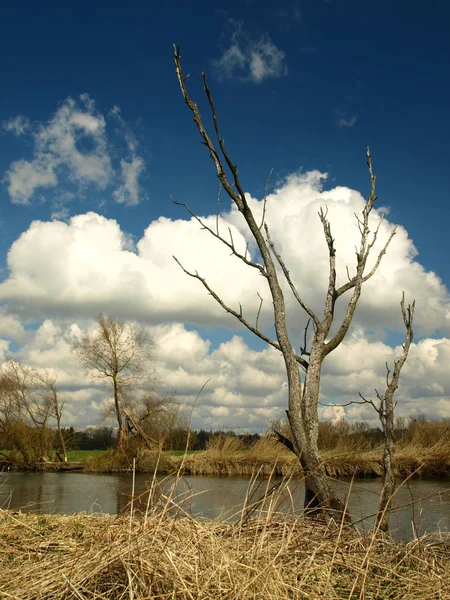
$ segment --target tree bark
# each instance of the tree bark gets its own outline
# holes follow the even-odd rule
[[[386,532],[389,530],[389,521],[391,504],[396,487],[393,453],[394,449],[393,426],[393,417],[392,420],[392,426],[390,423],[386,429],[385,438],[385,443],[383,455],[383,463],[384,479],[383,486],[380,497],[376,520],[377,525],[380,530]]]
[[[117,450],[122,450],[126,447],[127,443],[127,432],[122,416],[120,405],[120,388],[119,383],[116,376],[113,376],[114,403],[114,406],[116,417],[118,424],[118,439]]]
[[[61,426],[61,416],[59,412],[57,414],[57,427],[60,440],[61,447],[63,454],[63,458],[64,462],[67,462],[68,458],[67,459],[67,454],[65,442],[64,437],[62,433]]]

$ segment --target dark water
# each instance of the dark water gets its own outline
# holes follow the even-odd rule
[[[0,474],[0,508],[20,509],[24,511],[67,514],[82,512],[90,513],[99,512],[114,514],[128,510],[132,489],[132,474],[104,474],[12,472]],[[391,517],[391,527],[398,537],[406,540],[425,533],[450,530],[450,479],[414,479],[402,485],[396,494],[395,503],[396,507]],[[248,493],[253,492],[252,501],[260,498],[270,486],[277,482],[259,481],[249,491],[249,480],[241,478],[185,477],[178,482],[171,496],[178,507],[173,509],[200,517],[236,518]],[[381,484],[380,479],[360,479],[353,482],[341,481],[336,483],[337,494],[343,499],[348,498],[349,511],[363,527],[370,528],[376,511]],[[303,498],[303,486],[301,482],[291,481],[288,487],[281,485],[278,493],[265,502],[264,510],[301,513]],[[150,475],[136,475],[134,507],[144,511],[148,498],[147,490],[151,479]],[[164,501],[163,495],[169,495],[173,482],[166,480],[158,486],[155,496]]]

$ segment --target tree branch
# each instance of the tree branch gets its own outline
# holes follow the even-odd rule
[[[178,202],[171,195],[171,200],[175,205],[183,207],[201,226],[204,229],[230,249],[233,254],[247,265],[252,267],[258,269],[263,276],[267,278],[267,274],[264,268],[264,266],[247,259],[247,247],[245,255],[241,254],[236,250],[230,229],[229,229],[231,242],[229,242],[219,234],[217,233],[211,228],[199,217],[194,213],[186,203]],[[216,228],[218,232],[218,223],[216,220]]]
[[[327,218],[328,209],[324,212],[322,206],[318,214],[322,224],[329,254],[329,277],[327,293],[325,305],[325,318],[323,322],[326,330],[324,334],[327,334],[332,323],[334,312],[334,308],[336,297],[336,252],[334,246],[334,240],[331,233],[331,225]]]
[[[264,197],[263,206],[263,210],[261,224],[259,228],[261,230],[263,227],[265,223],[266,206],[268,190],[272,173],[273,173],[273,168],[272,168],[269,173],[266,183],[265,193]]]
[[[282,270],[292,292],[295,298],[300,305],[310,317],[318,328],[320,321],[313,311],[303,300],[300,296],[290,276],[290,274],[281,256],[277,251],[271,238],[268,226],[264,224],[265,229],[267,241],[271,250],[275,257]]]
[[[183,75],[181,64],[181,57],[179,47],[174,46],[174,60],[178,79],[184,99],[191,111],[199,132],[202,136],[204,145],[208,148],[211,158],[215,164],[219,180],[226,191],[236,204],[239,210],[242,211],[244,207],[245,198],[244,194],[238,195],[233,189],[227,178],[221,159],[203,125],[197,104],[190,98],[187,92],[185,84],[187,77]],[[225,159],[230,162],[226,154]],[[235,178],[237,180],[237,171]]]
[[[261,339],[278,350],[281,351],[279,343],[265,335],[258,329],[250,324],[242,315],[242,308],[241,304],[239,312],[236,311],[224,303],[224,302],[218,295],[209,285],[206,280],[199,275],[198,272],[193,273],[187,270],[178,259],[177,257],[173,256],[174,259],[183,271],[186,274],[195,279],[199,280],[208,292],[225,311],[233,316],[241,322],[244,326]],[[308,363],[301,357],[295,354],[295,359],[303,368],[308,369]]]
[[[334,301],[347,291],[353,288],[353,293],[351,298],[348,303],[346,313],[340,327],[335,335],[329,342],[324,345],[324,357],[338,347],[346,335],[352,320],[359,299],[361,294],[362,285],[375,274],[388,247],[392,239],[396,233],[396,227],[393,228],[386,243],[380,252],[373,268],[368,274],[364,274],[370,252],[376,240],[381,222],[378,225],[370,242],[368,240],[370,232],[369,225],[369,218],[374,204],[377,199],[376,192],[376,177],[373,172],[370,149],[368,147],[367,152],[367,162],[371,183],[371,187],[369,197],[365,206],[362,212],[362,220],[358,219],[361,235],[361,239],[359,251],[356,251],[357,261],[356,273],[354,277],[334,292]]]
[[[216,136],[223,156],[233,176],[235,186],[238,191],[243,207],[247,205],[245,194],[239,181],[237,166],[233,164],[230,157],[225,148],[224,141],[221,135],[218,123],[217,114],[212,96],[208,85],[205,71],[202,71],[202,77],[203,79],[205,92],[209,102],[213,119]]]

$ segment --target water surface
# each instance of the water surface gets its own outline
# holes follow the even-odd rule
[[[116,514],[128,510],[132,491],[132,474],[39,473],[28,472],[0,473],[0,507],[33,512],[71,514],[79,512]],[[157,495],[170,494],[180,513],[186,512],[196,517],[223,518],[236,518],[249,492],[252,500],[258,500],[276,481],[260,481],[249,490],[249,480],[245,478],[226,478],[186,476],[177,483],[176,489],[169,491],[174,480],[166,480],[158,486]],[[391,528],[403,539],[410,539],[416,535],[442,530],[450,532],[450,479],[437,479],[419,478],[402,485],[396,494],[395,503],[396,507],[391,516]],[[357,479],[352,482],[340,481],[335,484],[338,494],[343,500],[348,499],[348,506],[353,518],[366,528],[372,525],[382,483],[381,479]],[[290,481],[288,488],[281,484],[281,492],[265,503],[265,510],[301,513],[304,489],[301,481]],[[135,479],[135,509],[144,510],[148,500],[147,490],[152,476],[139,474]]]

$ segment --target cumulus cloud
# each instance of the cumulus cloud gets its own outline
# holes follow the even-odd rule
[[[16,315],[8,313],[6,307],[0,307],[0,337],[5,337],[19,343],[23,342],[25,340],[26,334],[25,330],[20,320]]]
[[[110,114],[119,122],[127,147],[127,158],[120,158],[120,166],[118,170],[113,167],[111,144],[107,134],[107,124],[105,116],[97,109],[95,104],[88,94],[82,94],[78,99],[68,98],[61,104],[48,122],[42,123],[32,129],[26,117],[19,116],[2,123],[3,130],[19,135],[30,132],[32,137],[33,147],[31,159],[21,158],[12,162],[4,176],[12,202],[19,204],[28,204],[38,192],[58,188],[58,193],[54,200],[56,215],[62,210],[67,211],[61,196],[74,193],[63,186],[70,186],[82,194],[87,188],[102,190],[120,181],[114,197],[118,202],[126,204],[137,204],[139,200],[139,177],[144,169],[144,161],[137,153],[137,142],[116,106]]]
[[[172,257],[172,253],[177,255],[190,267],[196,267],[206,273],[214,286],[223,287],[224,281],[234,281],[224,296],[227,302],[236,303],[236,295],[252,299],[251,306],[257,307],[256,291],[262,288],[262,281],[253,288],[253,279],[246,276],[246,267],[237,259],[230,259],[227,248],[215,247],[211,254],[204,250],[211,242],[199,228],[197,222],[161,218],[151,224],[133,252],[129,238],[120,228],[117,222],[94,213],[88,213],[70,219],[68,223],[35,221],[12,246],[8,255],[9,278],[0,285],[0,298],[21,306],[29,315],[69,315],[78,314],[93,316],[104,310],[127,318],[135,318],[154,323],[171,319],[212,324],[223,322],[223,314],[212,298],[203,293],[193,280],[185,276]],[[237,228],[231,227],[236,244],[244,251],[245,243]],[[210,217],[210,224],[215,224],[215,217]],[[220,220],[222,228],[227,226]]]
[[[242,304],[245,316],[253,322],[259,306],[259,293],[264,299],[259,325],[270,335],[274,335],[270,296],[265,280],[235,257],[194,220],[173,220],[162,217],[150,223],[135,247],[116,221],[91,212],[71,218],[67,223],[35,221],[13,244],[8,254],[9,275],[0,285],[0,298],[30,317],[49,317],[73,315],[93,316],[103,311],[156,324],[170,320],[184,323],[235,326],[233,319],[222,310],[199,282],[185,275],[172,258],[176,255],[188,270],[198,271],[229,305],[236,309]],[[313,171],[302,174],[291,174],[267,199],[267,220],[275,245],[283,257],[299,292],[318,315],[322,314],[328,278],[328,253],[317,211],[322,206],[327,206],[337,253],[337,285],[347,282],[347,266],[351,274],[355,268],[354,250],[359,234],[354,214],[361,214],[365,201],[360,193],[345,187],[324,190],[325,174]],[[415,297],[417,304],[415,329],[419,335],[427,335],[436,330],[450,334],[450,300],[448,291],[435,273],[426,270],[417,260],[417,252],[405,229],[400,226],[377,274],[365,284],[355,320],[364,330],[386,328],[402,330],[399,302],[403,290],[409,303]],[[236,247],[244,252],[248,243],[250,255],[258,256],[240,213],[234,207],[219,218],[219,228],[227,237],[229,226]],[[306,320],[291,294],[286,290],[288,316],[292,325],[293,339],[300,339]],[[386,218],[382,223],[369,267],[373,265],[393,226]],[[247,196],[258,222],[261,218],[263,201]],[[336,322],[342,317],[346,304],[344,295],[337,303]],[[216,227],[215,214],[203,217],[212,229]],[[370,224],[373,231],[380,216],[375,211]]]
[[[12,163],[6,174],[9,193],[12,201],[19,204],[27,204],[38,188],[56,186],[62,170],[66,171],[69,179],[77,183],[93,184],[101,188],[105,187],[109,181],[112,173],[105,132],[105,119],[100,113],[96,112],[94,104],[87,94],[80,96],[79,102],[71,98],[66,99],[58,109],[49,122],[41,125],[34,134],[34,148],[32,160],[21,159]],[[80,150],[80,144],[88,140],[92,145],[92,149],[84,151]]]
[[[193,416],[193,427],[237,428],[264,431],[271,420],[283,418],[287,404],[287,390],[283,361],[280,353],[270,347],[257,351],[248,347],[241,337],[235,335],[213,350],[209,340],[194,330],[187,330],[180,322],[149,327],[155,345],[152,363],[166,389],[187,406],[191,405],[200,388],[209,380],[198,400]],[[75,361],[71,349],[73,341],[89,323],[58,322],[47,319],[22,347],[18,356],[25,364],[39,369],[46,368],[57,377],[61,396],[66,402],[64,424],[82,427],[97,424],[111,395],[108,386],[101,382],[94,384],[87,379],[81,366]],[[329,356],[324,363],[320,413],[322,418],[336,421],[344,417],[350,421],[365,420],[376,426],[376,415],[371,407],[364,405],[338,406],[358,399],[358,391],[369,397],[375,397],[374,387],[382,391],[385,378],[385,362],[391,363],[394,358],[400,355],[401,347],[393,348],[381,342],[369,342],[358,330],[344,342],[337,351]],[[441,418],[450,416],[450,374],[448,370],[448,361],[450,357],[450,341],[447,337],[439,340],[428,338],[412,344],[409,359],[404,368],[396,397],[398,401],[397,416],[411,416],[424,414],[431,418]],[[7,343],[0,339],[0,353],[7,351]]]
[[[287,74],[288,69],[285,63],[286,54],[274,44],[268,35],[264,35],[256,40],[251,38],[248,33],[244,31],[242,27],[233,23],[236,27],[231,37],[230,45],[224,51],[218,60],[213,61],[216,75],[219,79],[230,79],[236,76],[244,80],[248,80],[258,84],[269,78],[278,78]]]
[[[18,116],[2,121],[0,129],[6,133],[10,133],[16,136],[21,136],[28,132],[31,125],[29,120],[26,116],[22,115],[18,115]]]

